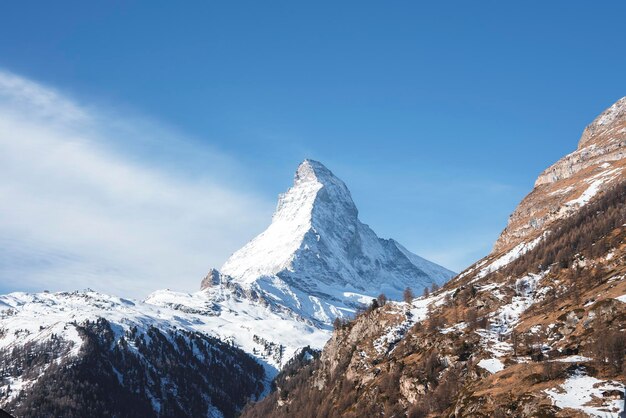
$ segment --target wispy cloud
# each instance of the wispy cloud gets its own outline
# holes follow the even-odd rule
[[[0,72],[0,290],[78,289],[88,287],[109,292],[141,297],[153,290],[165,287],[184,290],[196,290],[202,275],[210,266],[217,266],[234,250],[261,229],[269,218],[273,204],[233,183],[240,169],[231,159],[196,143],[173,131],[146,119],[114,116],[107,111],[82,105],[55,90],[13,74]],[[194,168],[187,170],[174,169],[167,163],[168,155],[180,165]]]

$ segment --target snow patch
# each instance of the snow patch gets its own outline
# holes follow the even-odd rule
[[[444,298],[449,292],[443,292],[434,296],[415,298],[409,307],[406,303],[397,303],[398,308],[402,309],[407,318],[404,321],[394,326],[390,327],[379,337],[373,343],[374,347],[379,354],[390,353],[394,349],[396,344],[403,339],[409,329],[415,324],[424,320],[428,315],[428,307],[433,304],[443,303]]]
[[[591,358],[579,355],[574,355],[563,358],[555,359],[554,361],[566,363],[572,363],[585,362],[592,361],[592,359]]]
[[[619,168],[600,173],[594,176],[587,180],[590,185],[579,197],[570,201],[566,202],[565,206],[583,206],[589,202],[602,188],[602,185],[614,179],[621,171]]]
[[[504,267],[531,250],[541,241],[547,232],[529,242],[524,242],[519,244],[503,255],[480,270],[472,282],[479,280],[487,275]]]
[[[493,374],[497,373],[500,371],[504,370],[505,367],[503,363],[498,359],[494,358],[489,358],[491,359],[483,359],[478,362],[477,365]]]
[[[544,272],[540,274],[530,274],[517,280],[514,285],[515,294],[512,298],[510,303],[504,305],[491,315],[489,329],[476,331],[482,338],[481,342],[487,350],[497,357],[502,357],[512,351],[512,346],[509,342],[501,341],[501,336],[509,334],[518,322],[522,314],[533,304],[540,301],[548,288],[538,288],[538,283],[546,273]]]
[[[554,404],[560,408],[570,408],[582,411],[594,417],[618,417],[619,412],[623,410],[624,400],[616,399],[605,399],[602,392],[613,391],[617,391],[624,392],[624,385],[614,382],[603,381],[587,375],[579,369],[575,374],[570,377],[562,384],[556,388],[544,390],[552,400]],[[594,400],[600,400],[601,406],[589,405]]]

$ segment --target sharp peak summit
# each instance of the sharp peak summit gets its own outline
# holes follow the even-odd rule
[[[306,158],[299,165],[296,171],[296,178],[308,178],[307,174],[308,175],[312,175],[316,177],[334,177],[334,174],[322,163],[318,161],[311,159]]]
[[[305,159],[298,167],[295,174],[293,184],[286,192],[279,195],[278,203],[272,221],[281,220],[301,221],[302,217],[296,214],[305,215],[309,220],[320,214],[319,207],[333,208],[330,213],[335,212],[335,218],[341,214],[356,219],[358,211],[346,184],[321,162],[309,159]],[[328,216],[328,211],[321,210]]]
[[[285,301],[298,312],[327,324],[333,317],[345,315],[341,310],[354,308],[354,297],[370,298],[384,292],[397,300],[408,285],[419,290],[434,283],[441,284],[454,274],[450,271],[413,254],[395,241],[382,239],[358,219],[358,211],[345,184],[320,162],[306,159],[298,166],[292,187],[278,197],[278,205],[268,228],[237,251],[225,262],[220,271],[238,283],[272,295],[270,299]],[[320,305],[312,306],[314,300]]]
[[[340,179],[329,169],[322,163],[318,161],[310,159],[306,159],[301,163],[299,164],[294,177],[294,186],[306,183],[318,183],[324,186],[338,186],[347,190],[347,187],[344,182]]]
[[[613,128],[622,128],[626,120],[626,96],[619,99],[594,119],[585,129],[579,141],[577,150],[580,150],[592,145],[603,139],[602,133]]]

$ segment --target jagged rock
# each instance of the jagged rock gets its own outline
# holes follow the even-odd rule
[[[222,282],[222,276],[219,271],[215,269],[211,269],[205,278],[201,282],[200,290],[204,290],[215,286],[219,286]]]

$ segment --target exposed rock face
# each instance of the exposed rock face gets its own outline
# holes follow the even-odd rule
[[[219,286],[222,282],[222,276],[219,271],[215,269],[211,269],[206,276],[201,282],[200,290],[204,290],[215,286]]]
[[[576,151],[564,157],[540,174],[535,184],[535,188],[520,204],[510,218],[508,225],[494,245],[494,254],[509,249],[525,240],[538,236],[540,231],[556,220],[569,216],[592,198],[626,177],[626,97],[621,99],[595,119],[584,131]]]
[[[345,184],[321,163],[306,159],[297,169],[293,187],[281,195],[271,225],[262,233],[230,257],[220,270],[223,275],[230,277],[232,281],[290,309],[302,317],[328,325],[337,317],[342,317],[364,302],[384,292],[388,297],[399,300],[405,287],[410,287],[417,293],[436,282],[439,286],[453,276],[453,272],[413,254],[394,240],[381,239],[366,225],[359,220],[358,211]]]

